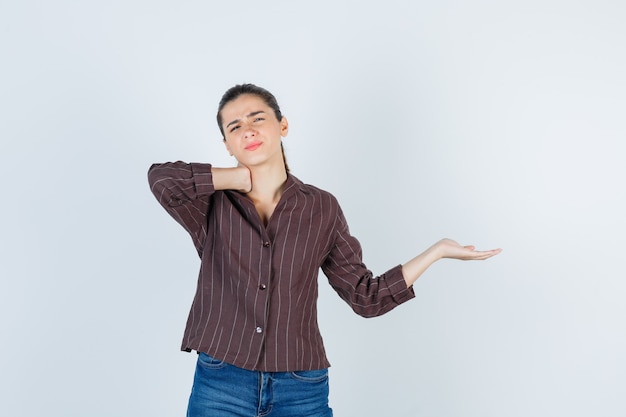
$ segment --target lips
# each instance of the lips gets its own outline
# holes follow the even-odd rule
[[[259,148],[262,144],[262,142],[253,142],[249,144],[243,149],[250,151],[253,151]]]

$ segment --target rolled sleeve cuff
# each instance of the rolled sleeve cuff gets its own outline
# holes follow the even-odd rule
[[[402,265],[397,265],[397,266],[389,270],[385,275],[387,283],[393,299],[399,305],[416,297],[415,296],[413,286],[407,288],[406,282],[402,272]]]
[[[197,195],[208,195],[214,193],[214,186],[212,176],[211,168],[212,168],[211,164],[195,163],[190,163],[195,186]]]

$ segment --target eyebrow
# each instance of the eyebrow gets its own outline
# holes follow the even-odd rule
[[[252,117],[259,114],[264,113],[266,113],[262,110],[258,111],[257,111],[249,113],[246,117]],[[226,127],[227,128],[232,125],[240,122],[240,119],[236,119],[227,124]]]

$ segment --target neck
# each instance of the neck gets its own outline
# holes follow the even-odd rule
[[[248,197],[254,201],[277,202],[282,195],[283,190],[283,186],[287,178],[287,173],[283,163],[280,165],[249,167],[252,183],[252,190],[247,193]]]

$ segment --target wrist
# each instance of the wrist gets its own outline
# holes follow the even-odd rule
[[[251,181],[251,177],[250,172],[248,168],[244,166],[239,166],[234,168],[233,167],[234,173],[234,178],[236,183],[236,187],[234,189],[244,192],[250,192],[252,187]]]
[[[445,257],[443,246],[444,243],[442,239],[434,244],[425,251],[427,255],[432,261],[433,263]]]
[[[216,190],[235,190],[245,192],[250,192],[251,186],[250,171],[245,167],[232,167],[228,168],[212,168],[213,181]]]

